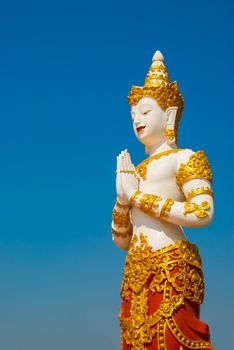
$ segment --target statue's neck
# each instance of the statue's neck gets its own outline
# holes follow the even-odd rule
[[[176,144],[168,145],[167,141],[164,140],[159,144],[151,146],[145,146],[145,153],[150,156],[160,153],[164,151],[172,149],[176,149],[177,147],[177,145]]]

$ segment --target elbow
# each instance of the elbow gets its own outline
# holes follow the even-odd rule
[[[202,218],[201,217],[198,221],[198,226],[196,227],[208,226],[211,222],[213,220],[214,214],[214,210],[213,205],[211,209],[209,212],[208,212],[206,217]]]
[[[187,216],[189,213],[189,219],[186,225],[184,226],[187,226],[197,228],[205,226],[208,226],[211,222],[213,218],[214,214],[214,206],[213,201],[211,198],[208,202],[208,200],[202,201],[198,203],[197,202],[189,203],[185,205],[186,211],[183,213]]]
[[[213,219],[214,214],[213,211],[209,213],[206,217],[202,218],[197,218],[191,222],[186,225],[186,226],[190,227],[197,228],[205,226],[208,226],[211,222]]]

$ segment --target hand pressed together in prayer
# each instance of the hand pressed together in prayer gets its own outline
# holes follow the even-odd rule
[[[126,148],[125,150],[121,152],[117,158],[116,182],[116,188],[118,200],[123,204],[129,204],[130,200],[131,197],[134,192],[138,190],[139,179],[134,166],[131,160],[131,158],[129,153]]]

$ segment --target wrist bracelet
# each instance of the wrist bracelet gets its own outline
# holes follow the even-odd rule
[[[116,230],[112,227],[112,234],[116,235],[118,237],[126,238],[127,236],[131,236],[132,234],[132,226],[130,226],[128,230],[124,232],[120,232]]]
[[[112,219],[115,225],[117,225],[119,227],[123,227],[127,228],[130,222],[130,218],[129,211],[127,214],[120,212],[115,209],[113,209],[112,214]]]
[[[158,203],[162,198],[156,195],[148,194],[144,194],[142,198],[140,198],[140,203],[141,201],[140,208],[143,212],[144,212],[149,215],[153,215],[154,213],[154,209],[159,205]]]
[[[123,204],[119,202],[118,198],[116,198],[116,205],[120,208],[127,209],[131,206],[128,204]]]

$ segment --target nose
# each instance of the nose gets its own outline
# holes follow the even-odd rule
[[[134,120],[134,124],[136,125],[137,128],[142,122],[142,117],[140,113],[136,113]]]

